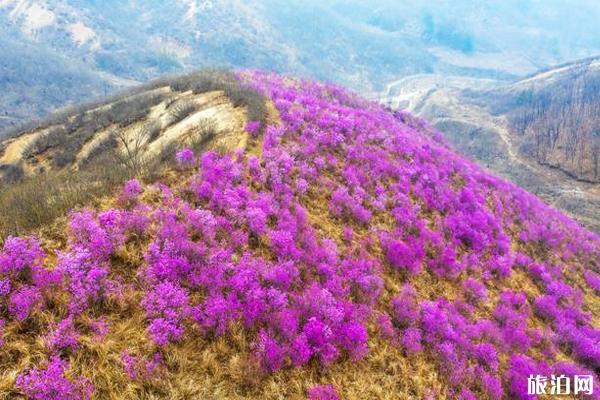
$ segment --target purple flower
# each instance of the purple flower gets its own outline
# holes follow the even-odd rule
[[[185,148],[180,150],[176,153],[176,161],[178,166],[183,167],[190,167],[194,165],[195,161],[195,156],[193,151],[189,148]]]
[[[39,307],[42,301],[42,296],[38,288],[30,286],[22,286],[21,288],[11,294],[9,304],[9,311],[12,317],[18,321],[22,321],[28,318],[33,311]]]
[[[414,287],[409,284],[405,284],[402,288],[400,294],[392,300],[392,304],[394,312],[393,314],[396,325],[402,328],[413,326],[418,323],[419,317],[419,306],[416,297],[417,293]]]
[[[45,338],[46,346],[51,350],[54,355],[68,350],[73,351],[77,350],[79,334],[76,329],[73,322],[73,317],[69,316],[56,325]]]
[[[130,207],[136,203],[140,194],[144,191],[140,183],[137,179],[132,179],[127,181],[123,187],[119,196],[118,200],[120,204],[126,207]]]
[[[256,353],[261,363],[262,367],[271,372],[277,371],[284,366],[285,356],[285,349],[274,339],[270,335],[263,330],[259,335],[255,345],[256,349]]]
[[[67,367],[67,363],[58,357],[52,357],[49,363],[45,369],[33,369],[17,376],[15,384],[27,397],[33,400],[82,400],[91,399],[93,388],[88,379],[84,378],[78,378],[74,380],[69,380],[65,375],[65,370]]]
[[[406,244],[400,241],[392,240],[387,244],[386,255],[388,261],[396,270],[406,270],[409,274],[414,275],[418,274],[421,269],[421,260],[424,254],[422,248],[413,241]]]
[[[484,285],[480,282],[472,278],[468,278],[463,284],[463,289],[467,300],[473,303],[476,303],[487,299],[487,291]]]
[[[179,340],[183,334],[185,329],[183,325],[185,319],[189,314],[189,303],[187,291],[170,282],[163,282],[154,287],[151,291],[148,292],[142,301],[142,306],[145,308],[146,316],[150,322],[148,329],[150,336],[157,345],[162,346]]]
[[[549,367],[544,363],[537,362],[526,356],[518,354],[515,354],[510,357],[508,369],[505,373],[505,377],[509,384],[509,393],[513,398],[518,399],[527,400],[536,398],[536,396],[528,395],[528,379],[530,375],[534,375],[549,376],[551,372]]]
[[[257,137],[260,132],[261,126],[261,122],[259,121],[248,121],[245,126],[245,130],[253,137]]]
[[[336,390],[333,385],[329,384],[327,385],[320,385],[314,386],[308,390],[308,396],[309,400],[341,400]]]
[[[24,239],[13,237],[8,237],[5,242],[0,255],[0,276],[7,276],[16,279],[25,277],[31,274],[37,269],[41,268],[41,264],[45,256],[44,252],[41,248],[37,240],[33,238],[28,239]]]
[[[421,330],[417,328],[407,328],[402,334],[400,342],[409,354],[414,353],[419,353],[422,349],[421,341],[422,335]]]
[[[109,325],[107,320],[103,316],[101,318],[90,323],[90,327],[94,335],[94,339],[97,341],[101,341],[108,335],[109,331]]]
[[[162,364],[163,359],[161,354],[157,352],[149,359],[139,356],[134,356],[127,351],[123,351],[121,354],[121,360],[125,372],[129,379],[133,381],[142,382],[150,380],[156,377]]]
[[[589,287],[595,291],[597,295],[600,295],[600,275],[590,270],[586,270],[584,273],[585,279]]]

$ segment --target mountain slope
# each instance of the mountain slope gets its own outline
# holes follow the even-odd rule
[[[600,125],[598,87],[600,80],[597,58],[591,58],[539,72],[509,84],[489,80],[450,78],[434,75],[415,76],[391,84],[382,99],[393,108],[405,108],[425,118],[442,131],[457,150],[475,159],[488,168],[502,175],[567,212],[592,229],[600,232],[600,184],[595,176],[600,154],[600,138],[597,134]]]
[[[105,81],[92,72],[87,71],[87,66],[83,63],[74,61],[60,55],[39,44],[26,39],[16,40],[0,33],[0,51],[4,56],[0,57],[0,139],[5,128],[21,125],[34,117],[41,117],[58,106],[67,104],[71,102],[80,102],[91,97],[98,97],[113,89],[113,85]]]
[[[600,58],[593,58],[548,70],[522,80],[487,96],[490,109],[495,114],[503,113],[507,115],[513,135],[518,141],[519,151],[529,157],[533,158],[539,163],[554,167],[570,175],[575,179],[600,184]]]
[[[39,238],[8,238],[0,252],[0,314],[3,342],[0,346],[0,391],[10,398],[19,395],[42,396],[52,389],[61,396],[109,398],[291,398],[330,399],[401,398],[526,399],[529,374],[591,375],[598,383],[600,322],[600,238],[523,190],[489,174],[440,143],[440,134],[422,121],[404,113],[392,113],[338,87],[258,72],[239,72],[238,79],[266,96],[263,122],[249,116],[239,147],[195,154],[186,148],[176,153],[177,168],[165,171],[157,183],[144,185],[132,179],[113,197],[106,197],[96,208],[74,211],[67,218],[39,231]]]

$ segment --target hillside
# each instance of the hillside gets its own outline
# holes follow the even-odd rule
[[[369,3],[362,1],[290,1],[262,0],[249,3],[238,0],[115,1],[69,0],[0,0],[0,114],[0,131],[33,118],[44,117],[50,110],[116,91],[163,74],[216,65],[271,70],[336,82],[364,93],[378,92],[390,81],[415,73],[434,73],[486,78],[509,79],[551,65],[599,53],[597,22],[600,12],[590,0],[572,0],[568,4],[557,0],[547,0],[546,7],[524,6],[521,0],[504,1],[502,5],[483,3],[474,8],[471,1],[401,2],[386,0]]]
[[[4,240],[0,261],[0,398],[75,399],[168,398],[260,399],[293,398],[325,399],[406,398],[449,399],[525,399],[529,374],[592,375],[596,381],[592,398],[597,398],[600,357],[600,238],[528,193],[467,161],[443,144],[440,134],[421,120],[404,113],[392,113],[338,87],[258,72],[239,72],[240,86],[234,86],[233,75],[202,75],[210,87],[236,87],[223,93],[231,101],[245,93],[236,118],[245,129],[216,132],[205,147],[180,149],[158,174],[130,180],[118,190],[105,190],[98,201],[47,224]],[[162,101],[153,105],[145,103],[147,119],[161,116]],[[188,86],[205,88],[196,75],[182,79]],[[214,116],[232,121],[227,105]],[[224,145],[211,147],[211,142],[227,139]],[[165,82],[139,92],[146,95]],[[176,96],[193,96],[186,90]]]
[[[503,113],[507,115],[511,131],[518,140],[519,151],[538,162],[558,169],[577,180],[600,184],[600,58],[592,58],[545,71],[522,80],[494,94],[495,99],[488,99],[492,113],[497,114]]]
[[[143,175],[149,179],[168,166],[178,148],[188,145],[195,149],[208,148],[225,148],[238,146],[238,133],[244,131],[245,112],[254,119],[263,120],[264,99],[252,91],[241,87],[235,76],[228,72],[219,70],[208,70],[170,78],[162,78],[134,88],[98,102],[85,104],[58,112],[42,123],[23,126],[10,137],[0,141],[0,208],[5,211],[0,215],[0,237],[43,225],[72,207],[93,199],[129,177]]]
[[[599,90],[600,78],[598,58],[591,58],[544,70],[508,84],[499,81],[434,75],[416,75],[390,84],[382,100],[394,109],[403,108],[425,118],[444,133],[450,143],[460,152],[471,157],[487,168],[507,178],[566,212],[593,230],[600,232],[600,184],[597,171],[600,166],[600,117],[598,113],[600,106]]]

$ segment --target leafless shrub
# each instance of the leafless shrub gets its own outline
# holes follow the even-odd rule
[[[264,121],[265,98],[253,90],[242,86],[234,74],[224,69],[214,69],[195,72],[184,75],[172,76],[166,76],[103,98],[93,102],[61,109],[43,120],[32,121],[4,132],[2,136],[6,138],[16,137],[36,129],[43,129],[56,125],[67,125],[67,130],[74,131],[80,128],[82,123],[94,120],[96,129],[106,129],[112,124],[125,125],[139,120],[146,116],[150,108],[165,100],[167,93],[147,93],[159,88],[169,87],[174,91],[180,92],[191,91],[197,94],[212,91],[222,91],[229,97],[236,106],[247,106],[250,120]]]
[[[24,172],[22,166],[18,164],[7,164],[3,165],[0,165],[0,184],[7,185],[16,183],[20,181],[24,178]]]
[[[170,142],[160,150],[159,156],[157,161],[162,164],[171,162],[174,160],[176,152],[180,149],[181,145],[175,142]]]
[[[203,119],[191,130],[189,134],[190,140],[190,146],[197,154],[205,150],[206,145],[216,137],[217,133],[217,126],[216,122],[212,119]]]
[[[61,145],[56,147],[52,159],[53,165],[60,168],[70,165],[75,161],[78,154],[86,142],[90,140],[95,134],[94,126],[89,126],[84,124],[82,127],[71,133],[67,134],[66,138]]]
[[[148,142],[152,142],[158,138],[159,137],[162,130],[161,124],[157,121],[153,121],[145,124],[145,128],[147,132],[146,135],[147,133]]]
[[[164,101],[164,105],[167,110],[175,103],[177,102],[177,96],[173,95],[174,96],[170,96],[165,100]]]
[[[188,100],[180,100],[175,103],[169,108],[169,115],[171,123],[172,124],[178,123],[193,113],[197,110],[197,106],[192,101]]]
[[[171,84],[172,90],[183,92],[191,90],[194,94],[198,94],[213,91],[223,91],[226,95],[236,107],[241,106],[247,107],[249,120],[264,122],[266,113],[266,99],[259,93],[255,90],[242,85],[234,74],[226,70],[207,70],[186,75],[176,79]]]
[[[112,105],[108,111],[108,117],[112,123],[123,126],[133,123],[145,117],[151,108],[159,103],[164,99],[164,95],[158,94],[153,94],[151,95],[140,95],[118,101]]]
[[[80,166],[86,166],[90,164],[94,160],[103,154],[107,153],[114,150],[116,148],[117,144],[116,138],[112,135],[109,134],[108,136],[101,140],[96,143],[89,151],[84,158],[82,158],[80,162]]]
[[[41,134],[34,140],[29,143],[23,150],[23,158],[26,159],[43,153],[49,149],[58,147],[67,140],[67,129],[63,126],[54,126],[56,127],[49,128],[48,131]]]
[[[257,121],[264,122],[266,115],[266,99],[259,93],[252,89],[234,85],[227,90],[226,89],[226,94],[235,106],[243,106],[247,107],[248,121]]]
[[[583,67],[571,72],[569,76],[541,87],[528,89],[515,96],[513,102],[504,105],[508,110],[508,116],[511,128],[527,146],[528,154],[542,164],[557,168],[579,180],[594,182],[600,181],[600,101],[600,73]]]
[[[116,130],[111,134],[115,139],[119,147],[121,147],[121,151],[116,151],[115,153],[120,163],[130,170],[135,175],[140,175],[143,171],[143,167],[145,163],[144,149],[149,140],[149,132],[146,126],[137,127],[133,132],[128,133],[127,131],[120,129]]]

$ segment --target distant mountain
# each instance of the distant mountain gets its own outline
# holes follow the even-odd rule
[[[588,56],[600,51],[596,22],[600,17],[600,10],[588,1],[578,0],[565,5],[555,0],[544,2],[544,7],[536,6],[535,1],[526,2],[513,0],[495,4],[473,6],[472,2],[431,1],[426,4],[389,1],[286,1],[264,0],[248,2],[233,0],[118,1],[114,0],[0,0],[0,129],[43,114],[56,107],[95,97],[162,74],[216,65],[274,70],[334,81],[368,94],[382,90],[386,82],[417,73],[438,73],[482,78],[509,79],[555,63]]]
[[[557,168],[578,180],[600,183],[600,57],[569,64],[541,72],[495,91],[475,96],[490,107],[491,112],[496,115],[506,114],[510,124],[511,131],[518,140],[520,152],[542,164]]]
[[[508,84],[491,80],[442,77],[438,75],[417,75],[389,84],[382,100],[393,108],[408,109],[429,120],[444,133],[450,142],[463,153],[471,156],[487,167],[509,178],[521,186],[565,210],[596,231],[600,231],[600,58],[589,58],[584,60],[546,69]]]

